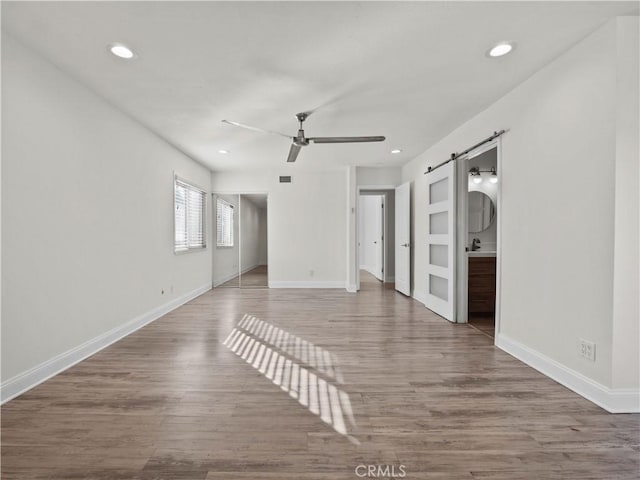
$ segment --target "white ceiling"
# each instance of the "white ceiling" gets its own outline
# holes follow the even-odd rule
[[[474,115],[478,113],[614,15],[637,13],[637,2],[446,2],[2,2],[2,28],[95,90],[113,104],[214,171],[281,166],[288,170],[331,167],[338,165],[391,166],[404,164]],[[386,142],[369,144],[313,145],[304,148],[295,164],[285,164],[290,142],[285,138],[248,131],[220,123],[223,118],[294,135],[297,129],[294,113],[316,109],[305,125],[306,136],[386,135]],[[138,59],[127,62],[113,57],[106,49],[111,42],[127,43],[138,53]],[[517,41],[517,49],[508,56],[493,60],[484,55],[489,47],[502,40]],[[487,134],[509,125],[487,125]],[[402,154],[390,155],[392,148],[402,148]],[[219,149],[231,150],[229,155],[218,154]]]

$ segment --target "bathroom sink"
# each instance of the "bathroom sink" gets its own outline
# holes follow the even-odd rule
[[[467,254],[470,257],[496,257],[496,251],[482,250],[477,250],[475,251],[468,251]]]

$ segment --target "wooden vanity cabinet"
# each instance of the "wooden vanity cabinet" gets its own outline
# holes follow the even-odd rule
[[[468,308],[469,314],[476,313],[491,314],[495,313],[496,281],[496,257],[470,257],[468,259]]]

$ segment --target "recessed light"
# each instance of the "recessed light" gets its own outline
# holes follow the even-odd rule
[[[229,152],[229,151],[224,149],[220,149],[218,152],[218,153],[223,154],[228,154]]]
[[[402,150],[400,149],[395,149],[391,150],[392,155],[393,154],[397,154],[402,152]]]
[[[488,52],[488,56],[493,57],[498,57],[503,56],[511,52],[514,48],[515,44],[511,42],[501,42],[492,47]]]
[[[120,43],[114,43],[109,46],[109,51],[114,55],[120,58],[127,59],[132,59],[136,56],[134,52],[127,46]]]

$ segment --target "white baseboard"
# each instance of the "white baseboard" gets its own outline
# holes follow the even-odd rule
[[[214,288],[234,278],[238,277],[238,272],[233,272],[235,273],[230,274],[218,279],[213,280],[213,286]]]
[[[329,289],[345,289],[346,287],[345,283],[337,281],[269,281],[269,288],[306,288]]]
[[[58,355],[30,369],[7,380],[0,385],[0,403],[4,403],[18,396],[54,376],[69,368],[119,340],[211,289],[211,284],[206,284],[133,319],[82,344]]]
[[[357,285],[355,284],[348,284],[346,288],[347,292],[352,293],[357,293]]]
[[[598,383],[591,379],[528,347],[504,334],[497,334],[496,339],[496,346],[540,372],[611,413],[640,413],[640,389],[611,389]]]

